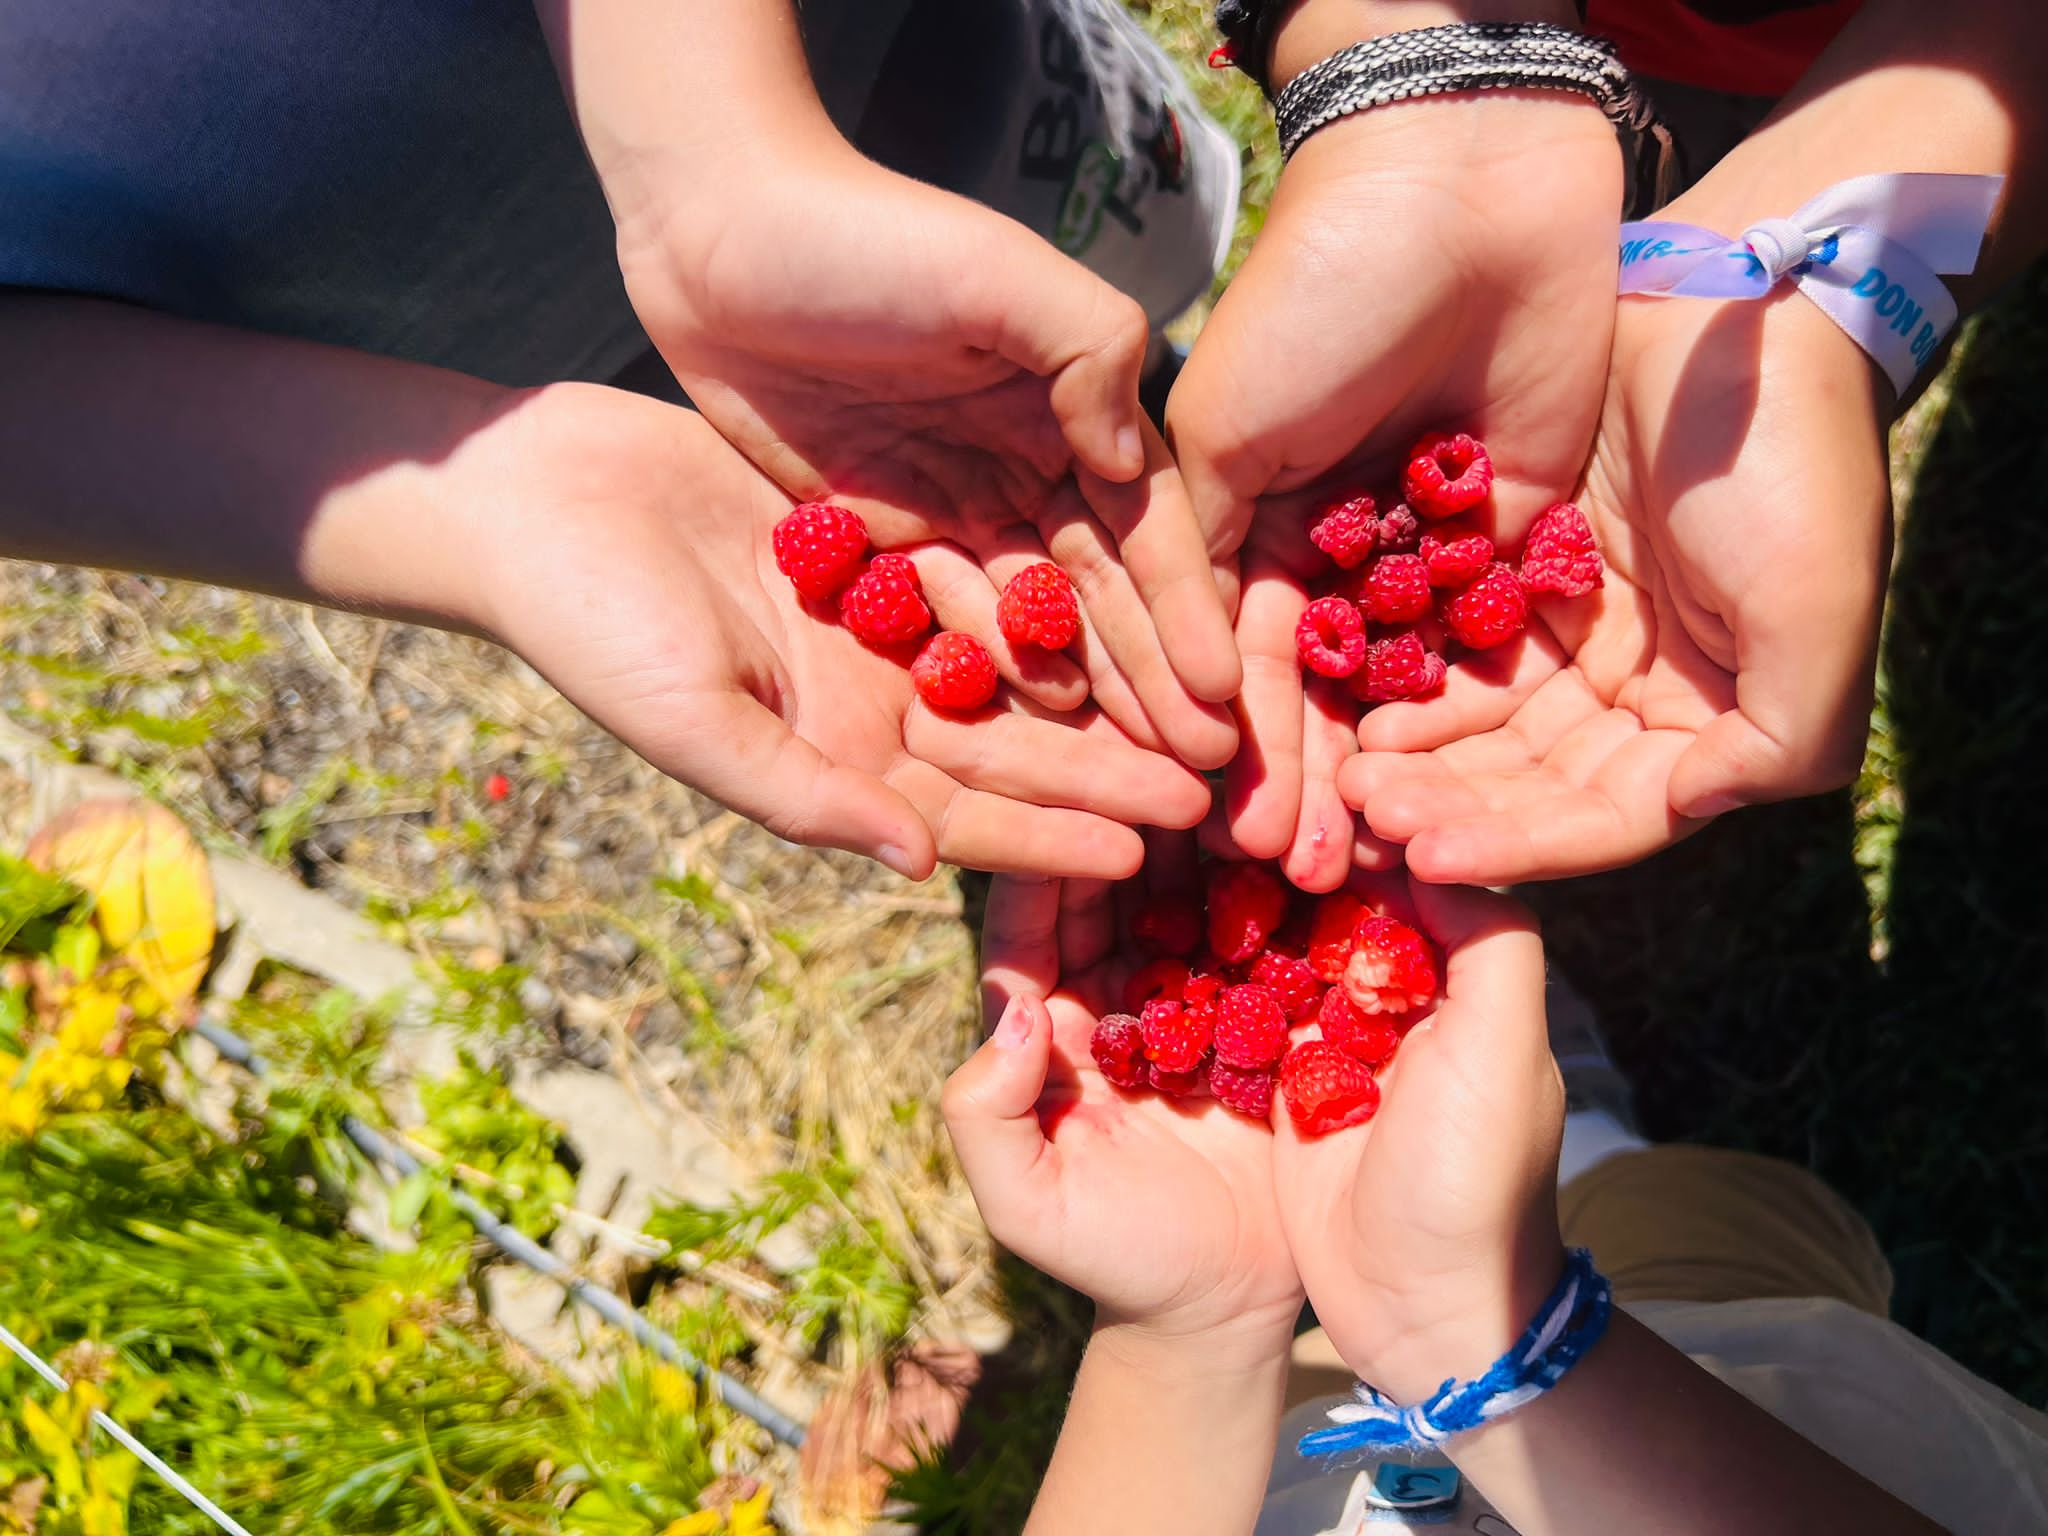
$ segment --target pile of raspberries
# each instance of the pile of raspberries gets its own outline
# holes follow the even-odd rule
[[[1324,677],[1349,680],[1353,693],[1367,704],[1426,696],[1443,685],[1449,663],[1460,654],[1502,646],[1525,628],[1531,594],[1580,597],[1602,585],[1603,565],[1585,516],[1572,503],[1554,503],[1532,525],[1517,566],[1503,562],[1490,538],[1454,518],[1483,504],[1493,487],[1493,465],[1483,444],[1467,434],[1431,433],[1414,446],[1403,473],[1402,500],[1383,513],[1372,495],[1360,495],[1322,508],[1309,523],[1308,538],[1336,567],[1322,582],[1296,628],[1297,653],[1305,670]]]
[[[1132,921],[1132,939],[1150,958],[1126,983],[1122,1011],[1099,1020],[1090,1048],[1101,1075],[1118,1088],[1188,1098],[1212,1096],[1233,1112],[1260,1121],[1269,1120],[1277,1087],[1294,1122],[1305,1134],[1318,1135],[1370,1119],[1381,1100],[1376,1071],[1392,1060],[1406,1032],[1438,998],[1440,967],[1432,944],[1416,929],[1344,892],[1312,898],[1294,890],[1267,864],[1209,863],[1204,905],[1186,897],[1155,897]],[[1295,1030],[1314,1025],[1320,1038],[1295,1040]]]
[[[839,619],[864,644],[884,652],[901,652],[930,632],[934,622],[916,568],[906,555],[869,552],[869,533],[862,519],[851,510],[829,503],[805,503],[777,522],[771,535],[776,564],[802,597],[820,605],[836,602]],[[1021,571],[1008,582],[998,600],[997,625],[1009,645],[1059,651],[1072,644],[1080,630],[1079,602],[1069,577],[1057,566],[1043,561]],[[921,697],[935,709],[968,713],[989,703],[997,690],[998,672],[986,647],[972,635],[944,630],[928,639],[909,664],[913,683]]]

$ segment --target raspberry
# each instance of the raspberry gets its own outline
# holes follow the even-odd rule
[[[1407,503],[1424,518],[1441,519],[1470,509],[1485,498],[1493,483],[1493,467],[1484,445],[1467,434],[1433,433],[1423,438],[1413,449],[1403,478]]]
[[[1367,913],[1354,928],[1352,952],[1341,983],[1348,1000],[1364,1015],[1405,1013],[1423,1007],[1435,997],[1438,985],[1436,961],[1427,940],[1416,930],[1398,919]]]
[[[1185,1072],[1170,1071],[1156,1063],[1151,1065],[1149,1072],[1150,1085],[1157,1091],[1178,1098],[1198,1097],[1210,1091],[1213,1056],[1205,1054],[1195,1067]]]
[[[1078,633],[1080,618],[1079,605],[1072,582],[1061,568],[1046,561],[1030,566],[1013,577],[1001,593],[997,610],[998,626],[1005,639],[1015,646],[1036,645],[1048,650],[1061,650],[1071,644]]]
[[[488,776],[484,785],[484,791],[487,799],[494,803],[502,802],[511,796],[512,784],[508,776],[498,771]]]
[[[1412,630],[1372,643],[1368,649],[1365,670],[1365,697],[1373,702],[1413,698],[1431,692],[1443,682],[1447,670],[1442,657],[1427,650],[1418,634]]]
[[[1091,1053],[1102,1076],[1118,1088],[1132,1089],[1147,1087],[1150,1079],[1149,1066],[1143,1055],[1143,1038],[1139,1020],[1126,1014],[1110,1014],[1098,1021],[1090,1042]]]
[[[963,712],[973,711],[988,703],[995,693],[998,679],[995,665],[986,648],[974,637],[960,632],[942,631],[927,642],[911,665],[911,678],[920,696],[935,709]]]
[[[1378,1085],[1363,1063],[1326,1041],[1306,1041],[1291,1048],[1282,1061],[1278,1081],[1292,1119],[1304,1134],[1319,1135],[1363,1122],[1375,1113],[1380,1098]]]
[[[869,545],[868,532],[862,519],[850,510],[827,503],[808,503],[798,506],[780,520],[771,531],[776,565],[803,597],[820,600],[834,596],[854,578]]]
[[[894,554],[879,554],[840,596],[841,616],[847,627],[862,641],[871,645],[886,646],[912,641],[931,627],[932,615],[922,596],[920,578],[908,557]]]
[[[1472,650],[1488,649],[1507,642],[1524,629],[1527,621],[1527,598],[1515,573],[1502,563],[1490,564],[1475,580],[1444,602],[1439,611],[1443,623],[1456,639]]]
[[[1277,1077],[1271,1068],[1251,1069],[1234,1066],[1218,1058],[1209,1069],[1209,1086],[1217,1100],[1230,1110],[1252,1119],[1265,1120],[1270,1118]]]
[[[1494,548],[1491,540],[1480,534],[1463,533],[1444,542],[1428,535],[1422,538],[1419,551],[1426,564],[1430,585],[1440,588],[1463,586],[1480,573],[1493,560]]]
[[[1350,1001],[1343,988],[1333,986],[1325,993],[1318,1011],[1318,1022],[1324,1039],[1370,1066],[1377,1066],[1391,1058],[1400,1043],[1401,1033],[1386,1017],[1363,1015]]]
[[[1161,896],[1148,899],[1139,909],[1132,921],[1132,937],[1151,954],[1185,956],[1192,954],[1202,943],[1204,924],[1202,910],[1191,898],[1183,896]]]
[[[1365,911],[1364,904],[1353,895],[1342,891],[1323,896],[1316,904],[1306,958],[1314,975],[1322,982],[1335,983],[1341,980],[1352,951],[1354,931],[1359,918]]]
[[[1249,974],[1251,983],[1272,990],[1289,1024],[1304,1024],[1313,1014],[1323,989],[1306,959],[1283,954],[1269,948],[1254,961]]]
[[[1377,531],[1377,547],[1383,553],[1413,552],[1417,547],[1420,535],[1420,524],[1414,512],[1406,505],[1397,504],[1380,519]]]
[[[1397,554],[1381,557],[1370,571],[1361,605],[1367,617],[1376,622],[1394,624],[1411,622],[1429,614],[1433,603],[1427,565],[1418,554]]]
[[[1289,1023],[1278,996],[1270,987],[1249,984],[1228,988],[1220,999],[1214,1031],[1214,1046],[1219,1060],[1243,1068],[1267,1068],[1277,1061],[1287,1044]]]
[[[1226,986],[1230,984],[1222,975],[1211,972],[1198,971],[1190,975],[1182,993],[1182,1000],[1187,1006],[1195,1007],[1216,1003]]]
[[[1178,1002],[1182,1000],[1189,975],[1186,965],[1173,957],[1159,957],[1142,966],[1127,979],[1122,992],[1123,1007],[1129,1012],[1138,1012],[1149,1002],[1161,999]]]
[[[1296,629],[1296,645],[1302,665],[1318,675],[1335,678],[1348,677],[1358,670],[1367,654],[1365,625],[1356,606],[1341,596],[1326,596],[1309,603]]]
[[[1523,586],[1529,592],[1551,592],[1567,597],[1578,597],[1602,586],[1604,563],[1594,543],[1592,531],[1583,513],[1574,504],[1561,502],[1551,506],[1537,519],[1526,540],[1519,574]]]
[[[1156,1066],[1170,1073],[1192,1072],[1210,1046],[1210,1027],[1200,1015],[1191,1016],[1180,1002],[1156,998],[1142,1007],[1141,1022],[1146,1057]]]
[[[1288,899],[1286,888],[1268,868],[1250,863],[1221,863],[1216,865],[1208,884],[1208,940],[1225,965],[1240,965],[1255,956],[1267,938],[1285,919]]]
[[[1373,551],[1378,538],[1378,522],[1374,499],[1367,494],[1325,508],[1313,519],[1308,530],[1310,542],[1342,569],[1358,567]]]

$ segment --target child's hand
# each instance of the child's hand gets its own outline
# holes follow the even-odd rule
[[[1231,834],[1250,856],[1286,859],[1289,876],[1309,889],[1332,889],[1343,877],[1351,817],[1335,791],[1336,760],[1349,755],[1351,734],[1305,703],[1293,632],[1307,600],[1299,562],[1312,555],[1301,530],[1312,502],[1374,486],[1423,431],[1448,425],[1486,438],[1498,469],[1496,537],[1515,542],[1533,517],[1577,482],[1598,417],[1613,316],[1621,163],[1612,129],[1590,103],[1557,98],[1428,100],[1364,112],[1312,134],[1288,165],[1254,249],[1200,336],[1168,406],[1169,436],[1211,544],[1234,548],[1251,530],[1237,633],[1246,674],[1240,716],[1253,746],[1230,765]]]
[[[526,658],[573,701],[660,768],[796,842],[855,849],[919,878],[940,858],[977,867],[1043,869],[1103,877],[1132,873],[1143,853],[1132,823],[1192,825],[1207,810],[1208,788],[1181,764],[1135,746],[1099,714],[1057,719],[1000,704],[971,719],[942,718],[916,700],[905,665],[867,650],[842,628],[809,612],[774,566],[767,532],[790,504],[694,413],[597,386],[560,386],[529,396],[460,450],[455,462],[470,520],[481,627]],[[947,545],[912,552],[931,581],[972,563]]]
[[[1236,731],[1226,708],[1241,679],[1235,648],[1205,543],[1162,439],[1143,417],[1136,392],[1148,331],[1137,304],[1021,226],[973,202],[892,173],[858,155],[826,126],[818,135],[783,139],[707,200],[704,167],[647,178],[670,192],[641,202],[620,221],[621,268],[639,317],[694,402],[721,432],[794,497],[839,499],[861,512],[884,547],[944,538],[976,555],[994,586],[1048,554],[1075,578],[1090,632],[1081,643],[1098,698],[1134,735],[1151,731],[1193,765],[1219,767],[1234,750]],[[1064,662],[1012,679],[1055,708],[1079,702],[1080,677]],[[963,620],[1000,654],[990,590]]]
[[[1377,836],[1407,844],[1407,866],[1427,881],[1495,884],[1576,874],[1635,862],[1736,804],[1813,793],[1851,781],[1863,758],[1891,529],[1881,381],[1869,361],[1814,304],[1789,290],[1766,301],[1723,304],[1691,299],[1622,301],[1607,406],[1580,500],[1608,562],[1605,588],[1584,600],[1539,602],[1527,637],[1490,664],[1454,666],[1441,698],[1374,709],[1358,733],[1366,752],[1340,770],[1340,789]],[[1743,228],[1746,219],[1680,203],[1669,216],[1714,227]]]
[[[1409,1033],[1384,1076],[1381,1109],[1365,1126],[1304,1140],[1282,1114],[1274,1160],[1282,1220],[1315,1313],[1348,1366],[1400,1402],[1418,1401],[1448,1378],[1482,1372],[1518,1336],[1557,1279],[1563,1256],[1556,1221],[1555,1176],[1564,1105],[1562,1086],[1546,1042],[1543,945],[1529,914],[1505,897],[1463,888],[1435,888],[1382,877],[1360,888],[1430,934],[1446,953],[1445,1002]]]
[[[1123,1095],[1100,1076],[1090,1052],[1089,1038],[1130,966],[1118,962],[1114,891],[1101,883],[1003,878],[991,890],[984,937],[985,992],[991,1014],[1002,1009],[992,1037],[948,1081],[943,1103],[949,1129],[985,1220],[996,1239],[1030,1263],[1095,1299],[1101,1325],[1118,1324],[1169,1340],[1214,1336],[1243,1340],[1246,1363],[1282,1354],[1300,1305],[1301,1290],[1274,1205],[1272,1133],[1212,1102]],[[1191,874],[1192,851],[1183,840],[1169,853],[1156,841],[1146,878],[1170,882],[1176,869]]]

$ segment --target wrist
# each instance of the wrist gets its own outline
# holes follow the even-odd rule
[[[1574,0],[1303,0],[1288,6],[1274,34],[1271,51],[1270,88],[1277,94],[1301,71],[1345,47],[1392,33],[1471,21],[1547,22],[1576,27],[1579,18]]]
[[[1266,1371],[1284,1375],[1298,1307],[1237,1317],[1224,1322],[1182,1328],[1165,1319],[1124,1319],[1098,1308],[1089,1350],[1127,1370],[1144,1376],[1163,1388],[1195,1392],[1214,1384],[1242,1383],[1248,1375]]]

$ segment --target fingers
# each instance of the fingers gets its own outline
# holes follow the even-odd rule
[[[963,1169],[988,1224],[999,1232],[1025,1216],[1037,1199],[1036,1186],[1048,1145],[1034,1108],[1046,1084],[1051,1058],[1052,1022],[1043,998],[1022,992],[1011,999],[989,1039],[949,1078],[941,1095],[941,1110]]]
[[[1353,755],[1355,704],[1346,692],[1319,678],[1307,691],[1304,719],[1301,804],[1291,844],[1283,860],[1283,871],[1298,888],[1312,892],[1330,892],[1343,884],[1352,867],[1357,819],[1339,795],[1336,782],[1340,767]]]
[[[1049,995],[1060,982],[1057,930],[1060,916],[1062,881],[1033,875],[1003,875],[990,882],[981,935],[982,997],[985,1024],[992,1026],[1003,1009],[1019,994]]]
[[[1237,730],[1227,708],[1192,696],[1172,668],[1153,622],[1109,534],[1075,494],[1061,494],[1041,514],[1041,530],[1050,553],[1074,581],[1087,620],[1083,646],[1100,648],[1110,663],[1128,679],[1149,721],[1182,760],[1197,768],[1220,767],[1237,748]],[[1094,673],[1100,661],[1090,656],[1090,671]],[[1211,580],[1205,563],[1200,579]]]
[[[979,259],[967,259],[958,270],[961,326],[989,350],[1051,380],[1050,405],[1075,456],[1093,473],[1120,484],[1139,476],[1146,464],[1139,386],[1150,330],[1140,305],[1020,225],[987,213]]]
[[[712,746],[691,763],[656,762],[661,768],[791,842],[840,848],[870,856],[906,877],[921,880],[932,873],[938,854],[931,827],[912,799],[878,778],[830,759],[752,696],[738,690],[700,695],[691,704],[698,718],[694,738]]]
[[[1239,608],[1238,637],[1246,675],[1238,706],[1246,742],[1225,773],[1228,822],[1233,839],[1252,858],[1276,859],[1288,850],[1299,824],[1302,803],[1304,691],[1294,632],[1308,599],[1300,584],[1272,565],[1256,558],[1250,563]]]
[[[901,792],[925,818],[936,839],[937,855],[952,863],[996,872],[1038,873],[1080,878],[1123,879],[1134,873],[1142,861],[1143,845],[1138,833],[1123,823],[1081,811],[1044,807],[965,787],[932,764],[906,756],[886,774],[887,782]]]
[[[1503,725],[1546,681],[1569,663],[1569,658],[1547,627],[1533,626],[1519,642],[1464,657],[1448,669],[1440,695],[1429,700],[1381,702],[1367,711],[1357,727],[1358,745],[1368,751],[1418,752],[1486,732]]]
[[[1043,807],[1060,807],[1087,812],[1126,824],[1182,828],[1194,826],[1207,812],[1211,795],[1205,781],[1175,760],[1133,745],[1107,718],[1093,712],[1077,719],[1046,719],[1022,710],[964,718],[938,713],[918,701],[905,718],[905,748],[969,788]]]
[[[914,560],[929,603],[941,628],[969,633],[985,646],[1004,680],[1028,697],[1055,710],[1072,710],[1085,701],[1088,689],[1087,680],[1072,658],[1037,647],[1013,648],[1002,634],[998,622],[996,573],[950,542],[928,542],[905,551]],[[1015,561],[1019,567],[1030,562],[1029,555]],[[1029,529],[1019,529],[1028,539]]]
[[[1227,611],[1217,585],[1209,546],[1195,520],[1182,480],[1160,435],[1147,422],[1142,428],[1146,458],[1144,474],[1128,484],[1115,484],[1082,474],[1080,483],[1084,499],[1118,545],[1123,567],[1148,613],[1160,647],[1178,679],[1197,700],[1222,704],[1236,695],[1241,682],[1241,669]]]

